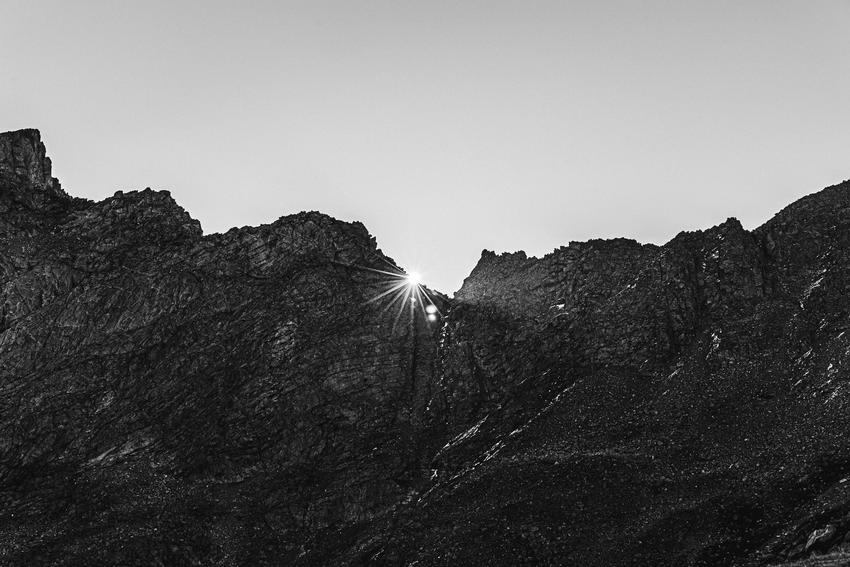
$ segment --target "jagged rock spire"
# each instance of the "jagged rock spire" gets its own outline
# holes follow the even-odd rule
[[[53,177],[51,160],[46,155],[45,147],[41,140],[40,132],[35,129],[25,129],[10,132],[0,133],[0,199],[16,201],[32,208],[39,208],[53,201],[69,199],[68,195],[62,190],[58,180]]]

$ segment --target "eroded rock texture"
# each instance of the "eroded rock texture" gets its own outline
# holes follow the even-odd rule
[[[287,216],[269,225],[204,236],[199,225],[165,191],[120,192],[99,203],[69,197],[53,178],[37,130],[0,134],[0,563],[12,565],[840,565],[850,562],[850,332],[850,183],[833,186],[790,205],[759,229],[747,232],[735,218],[706,231],[681,234],[662,247],[621,239],[570,244],[541,258],[486,252],[453,300],[431,293],[442,314],[435,322],[377,296],[394,282],[395,263],[380,252],[364,227],[311,212]]]
[[[22,131],[1,137],[5,234],[0,243],[0,445],[0,556],[5,564],[111,565],[288,564],[309,547],[323,545],[314,538],[326,527],[360,523],[404,500],[415,487],[428,445],[424,401],[434,380],[436,331],[426,323],[393,325],[395,311],[381,313],[383,305],[367,301],[385,289],[388,276],[369,270],[400,271],[379,251],[363,225],[340,222],[318,213],[293,214],[270,225],[203,237],[200,226],[164,191],[119,192],[100,203],[69,199],[52,179],[37,131]]]

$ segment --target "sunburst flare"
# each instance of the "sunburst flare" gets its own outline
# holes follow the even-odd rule
[[[367,303],[384,303],[381,314],[397,306],[397,311],[393,324],[393,332],[404,312],[404,307],[408,306],[412,322],[417,313],[421,313],[424,319],[430,323],[436,322],[440,313],[439,309],[431,297],[423,283],[422,275],[417,271],[401,272],[391,272],[380,270],[370,270],[387,277],[381,284],[387,287],[368,300]]]

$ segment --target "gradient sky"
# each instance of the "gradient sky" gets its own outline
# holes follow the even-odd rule
[[[39,127],[64,188],[72,194],[100,200],[119,189],[166,188],[210,232],[269,222],[299,210],[318,210],[345,220],[361,220],[378,239],[379,246],[405,268],[420,270],[429,286],[451,294],[476,263],[483,248],[542,255],[571,240],[621,236],[663,244],[681,230],[705,229],[735,215],[751,229],[797,198],[850,177],[850,0],[554,2],[353,0],[288,2],[0,0],[0,130]]]

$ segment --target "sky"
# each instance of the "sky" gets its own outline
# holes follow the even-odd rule
[[[732,216],[754,229],[793,200],[850,177],[850,0],[580,1],[309,0],[305,1],[76,1],[0,0],[0,131],[39,128],[58,177],[69,194],[100,200],[120,189],[167,189],[210,233],[265,223],[302,210],[318,210],[340,219],[363,221],[383,251],[406,269],[419,271],[428,286],[452,295],[485,249],[543,255],[571,241],[623,236],[661,245],[683,230],[706,229]]]

